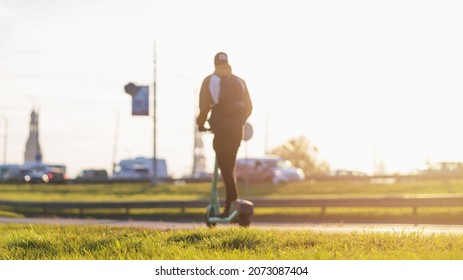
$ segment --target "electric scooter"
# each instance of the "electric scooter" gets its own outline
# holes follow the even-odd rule
[[[218,179],[218,164],[216,159],[215,161],[213,179],[212,177],[211,192],[210,202],[207,207],[206,216],[206,223],[208,227],[213,227],[218,224],[237,223],[243,227],[248,227],[250,224],[252,216],[254,212],[254,204],[248,200],[238,199],[232,202],[229,213],[226,217],[219,217],[219,213],[220,207],[218,191],[217,187]]]

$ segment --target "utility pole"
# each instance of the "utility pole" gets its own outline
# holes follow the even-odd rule
[[[204,146],[202,138],[202,133],[198,131],[196,121],[198,106],[196,93],[197,91],[196,87],[194,87],[193,94],[193,98],[196,102],[193,102],[194,106],[194,114],[193,118],[194,130],[194,147],[193,151],[194,157],[193,161],[192,176],[204,174],[206,171],[206,158],[204,154]]]
[[[116,126],[115,130],[114,145],[113,151],[112,168],[112,174],[114,174],[115,173],[116,161],[117,148],[119,131],[119,114],[117,111],[116,120]]]
[[[153,176],[151,180],[151,185],[154,186],[156,185],[158,180],[157,175],[157,161],[156,140],[156,89],[157,85],[156,56],[156,42],[154,45],[154,69],[153,96],[153,107],[154,105],[153,112]]]
[[[204,151],[204,147],[202,139],[202,134],[198,130],[196,126],[196,122],[194,122],[194,148],[193,153],[194,155],[192,173],[192,177],[199,174],[205,173],[206,169],[205,164],[206,163],[205,158]]]

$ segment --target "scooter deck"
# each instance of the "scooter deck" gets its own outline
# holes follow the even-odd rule
[[[222,223],[231,223],[235,221],[236,221],[237,217],[238,217],[239,213],[238,211],[233,211],[233,213],[227,217],[223,218],[219,217],[209,217],[207,218],[209,222],[209,223],[213,224]]]

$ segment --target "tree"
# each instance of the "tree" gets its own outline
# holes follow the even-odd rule
[[[325,162],[318,162],[317,158],[318,154],[318,148],[310,143],[309,138],[302,136],[295,138],[291,139],[286,143],[271,150],[270,153],[271,154],[279,156],[289,161],[296,167],[301,168],[306,176],[321,174],[326,174],[329,170],[329,165]]]

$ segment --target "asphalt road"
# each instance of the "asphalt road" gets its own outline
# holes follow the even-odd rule
[[[445,233],[458,234],[463,234],[463,225],[423,225],[401,224],[325,224],[299,223],[252,223],[250,228],[254,228],[268,230],[272,229],[281,230],[307,230],[317,232],[331,233],[352,232],[399,232],[412,233],[417,232],[425,234]],[[118,226],[144,228],[164,230],[189,229],[195,229],[208,228],[205,224],[186,222],[152,221],[116,220],[102,219],[88,219],[54,218],[10,218],[0,217],[0,224],[38,224],[61,225],[97,225]],[[217,227],[235,227],[238,225],[219,225]]]

